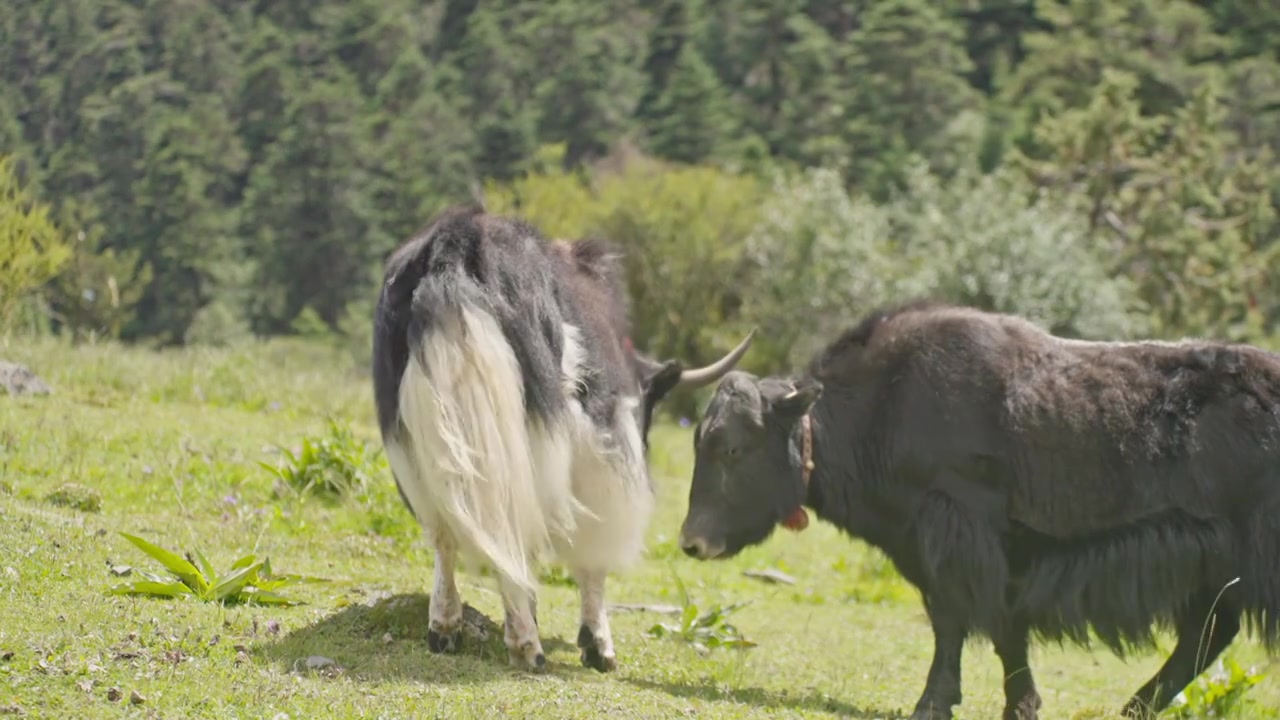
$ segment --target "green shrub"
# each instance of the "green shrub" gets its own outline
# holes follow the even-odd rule
[[[613,242],[626,256],[627,285],[632,298],[633,340],[637,346],[660,357],[677,357],[689,364],[712,361],[738,342],[742,328],[732,322],[742,301],[741,275],[746,238],[755,225],[766,187],[756,179],[706,167],[671,165],[639,157],[622,162],[620,169],[587,177],[561,171],[538,172],[506,185],[490,185],[485,194],[489,211],[522,216],[550,237],[574,240],[594,236]],[[675,395],[668,407],[686,412],[692,409],[690,397]]]
[[[1012,171],[984,175],[975,168],[961,168],[945,182],[919,162],[905,169],[906,190],[880,205],[863,196],[849,196],[837,172],[820,168],[776,178],[773,192],[748,240],[749,278],[741,322],[759,323],[763,331],[753,354],[756,360],[777,367],[795,367],[842,329],[875,307],[926,296],[995,310],[1023,314],[1058,332],[1079,336],[1120,337],[1142,332],[1142,313],[1131,282],[1111,275],[1107,259],[1094,241],[1086,223],[1068,208],[1057,206]]]
[[[16,310],[29,294],[38,289],[55,276],[71,256],[71,250],[60,232],[49,218],[49,208],[35,200],[21,184],[11,158],[0,154],[0,329],[7,329]]]
[[[357,438],[347,426],[330,417],[328,421],[328,435],[316,438],[304,437],[297,454],[284,447],[278,448],[283,456],[279,466],[258,462],[288,488],[301,495],[312,493],[331,499],[362,495],[369,487],[382,459],[378,448]]]

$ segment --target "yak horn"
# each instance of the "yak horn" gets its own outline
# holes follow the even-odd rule
[[[757,328],[752,328],[743,340],[732,350],[720,359],[713,363],[704,367],[686,370],[682,371],[677,387],[694,388],[705,386],[718,380],[734,368],[748,350]]]

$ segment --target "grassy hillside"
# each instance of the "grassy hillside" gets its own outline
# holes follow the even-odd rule
[[[294,718],[331,717],[700,717],[906,717],[923,685],[933,642],[917,598],[877,554],[819,524],[799,535],[780,532],[765,545],[726,563],[696,564],[681,555],[674,541],[683,511],[691,450],[688,430],[673,423],[657,428],[652,459],[662,495],[646,564],[607,586],[611,603],[680,605],[682,582],[698,608],[750,602],[727,620],[757,645],[749,649],[714,648],[703,656],[686,641],[646,635],[651,626],[678,618],[651,611],[615,611],[612,620],[621,668],[607,677],[581,667],[576,657],[577,593],[563,574],[549,568],[538,608],[550,671],[538,677],[509,670],[498,630],[485,639],[466,638],[460,657],[431,655],[425,640],[431,557],[399,499],[379,453],[360,463],[360,442],[378,450],[368,385],[343,354],[312,346],[274,342],[246,350],[187,350],[165,355],[110,347],[21,344],[0,349],[0,357],[28,364],[56,388],[53,396],[0,399],[0,711],[33,717]],[[221,572],[246,553],[269,556],[275,571],[324,577],[330,582],[281,589],[306,604],[293,607],[232,606],[106,594],[111,585],[161,567],[116,533],[126,531],[178,552],[201,550]],[[1043,718],[1108,718],[1164,659],[1151,654],[1124,662],[1104,653],[1041,647],[1031,656],[1045,702]],[[352,435],[334,446],[368,475],[369,486],[338,500],[296,494],[265,467],[281,460],[273,450],[327,438],[330,418]],[[1000,667],[986,642],[975,642],[965,655],[963,719],[998,717],[1002,702]],[[1268,673],[1235,717],[1280,718],[1280,682],[1255,643],[1240,640],[1228,653],[1242,664]],[[500,604],[490,579],[465,572],[458,580],[464,600],[500,624]],[[776,567],[795,578],[795,585],[765,583],[742,572]],[[308,671],[305,661],[315,655],[335,664]]]

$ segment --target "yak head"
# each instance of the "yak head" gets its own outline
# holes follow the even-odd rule
[[[694,434],[695,461],[686,517],[681,528],[680,543],[684,553],[701,560],[732,557],[746,547],[764,542],[778,524],[798,510],[804,498],[801,420],[821,394],[823,385],[812,379],[759,378],[740,370],[725,375],[712,398]]]

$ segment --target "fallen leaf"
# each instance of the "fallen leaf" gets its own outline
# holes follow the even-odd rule
[[[137,690],[132,690],[130,696],[130,703],[135,705],[139,705],[145,703],[146,701],[145,697],[140,694]]]
[[[768,569],[766,570],[747,570],[742,573],[746,576],[764,580],[767,582],[778,583],[793,585],[797,582],[794,578],[776,569]]]
[[[681,613],[681,608],[673,605],[651,604],[611,604],[610,608],[615,610],[630,611],[641,611],[652,612],[662,614],[673,614],[677,615]]]

